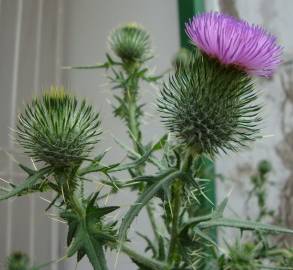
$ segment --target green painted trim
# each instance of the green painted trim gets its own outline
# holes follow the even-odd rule
[[[188,37],[185,32],[185,23],[196,14],[205,11],[204,0],[178,0],[179,23],[180,41],[181,47],[191,48],[191,44]],[[206,159],[203,160],[204,168],[202,173],[202,177],[207,177],[205,178],[213,179],[209,184],[207,188],[207,195],[211,201],[215,204],[216,200],[216,186],[214,181],[215,177],[215,170],[214,163]],[[205,200],[203,204],[203,212],[207,212],[211,210],[212,206]],[[215,238],[216,236],[215,232],[214,234]]]
[[[205,9],[204,4],[204,0],[178,0],[179,22],[180,39],[181,47],[189,48],[191,46],[188,38],[185,32],[185,23],[196,14],[204,11]]]

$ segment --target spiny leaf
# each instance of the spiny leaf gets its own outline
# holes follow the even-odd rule
[[[227,227],[238,228],[242,230],[251,230],[262,231],[266,231],[274,233],[282,233],[293,234],[293,230],[273,225],[259,223],[257,222],[241,220],[226,218],[215,218],[217,219],[212,219],[209,221],[200,222],[197,226],[199,228],[204,229],[212,227],[216,227],[220,226]]]
[[[223,214],[228,202],[229,196],[225,197],[224,199],[215,210],[212,215],[213,215],[213,218],[219,218],[223,216]]]
[[[153,148],[151,148],[140,158],[133,162],[127,163],[129,164],[120,165],[109,170],[109,172],[116,172],[130,169],[135,168],[136,168],[146,162],[147,160],[150,156],[153,151]]]
[[[102,64],[89,65],[81,66],[64,66],[63,69],[95,69],[106,68],[110,67],[110,63],[106,62]]]
[[[81,250],[87,255],[94,269],[95,270],[108,270],[107,266],[104,253],[103,247],[93,238],[91,233],[88,232],[87,227],[85,221],[80,221],[72,242],[67,252],[68,257],[70,257]]]
[[[5,193],[7,194],[0,195],[0,201],[3,200],[10,198],[19,194],[26,190],[28,190],[34,185],[35,185],[38,180],[44,176],[48,174],[49,174],[52,169],[50,167],[46,167],[42,169],[39,169],[41,170],[35,172],[34,174],[30,176],[19,185],[14,188],[9,192]]]
[[[157,177],[157,181],[152,185],[145,190],[144,191],[138,198],[134,204],[128,211],[122,221],[119,232],[119,240],[124,241],[126,237],[127,232],[133,221],[140,211],[157,192],[161,189],[164,184],[169,184],[177,178],[181,176],[182,173],[179,171],[169,170],[167,174],[165,173],[162,175],[158,175]]]
[[[207,234],[200,230],[199,228],[195,227],[194,229],[194,233],[198,235],[199,236],[212,244],[217,247],[217,243]]]

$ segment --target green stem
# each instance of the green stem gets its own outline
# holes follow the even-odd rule
[[[125,90],[126,92],[127,97],[126,99],[128,107],[129,126],[129,130],[131,134],[131,138],[133,145],[134,148],[137,153],[140,153],[140,151],[137,144],[142,142],[141,141],[141,136],[140,134],[138,118],[136,114],[137,108],[137,96],[136,96],[138,92],[138,78],[134,78],[135,82],[134,81],[133,87],[136,89],[129,89]],[[147,212],[151,225],[154,235],[157,240],[159,239],[159,236],[157,228],[153,214],[150,204],[147,204],[146,208]],[[141,166],[137,168],[136,172],[137,176],[143,175],[144,171],[144,166]],[[130,70],[126,69],[128,76],[131,76],[131,68]]]
[[[172,207],[173,216],[172,217],[171,237],[169,249],[168,258],[169,263],[177,263],[179,258],[178,257],[177,253],[180,235],[179,220],[180,222],[180,214],[181,204],[182,204],[181,200],[183,185],[182,179],[179,179],[174,183],[173,188]],[[181,163],[180,167],[182,172],[187,172],[189,169],[191,164],[192,158],[192,156],[189,150],[187,150]]]
[[[181,179],[178,179],[174,184],[173,188],[172,209],[173,214],[172,221],[171,237],[169,249],[168,258],[169,263],[172,263],[177,261],[178,260],[177,255],[178,240],[179,233],[178,235],[179,229],[179,219],[181,203],[181,194],[182,186]]]
[[[134,146],[134,147],[138,153],[137,144],[137,142],[140,142],[140,138],[139,133],[140,133],[138,129],[138,123],[136,115],[137,106],[135,102],[134,102],[132,98],[130,98],[130,101],[128,105],[129,121],[129,129],[133,137],[132,139]]]

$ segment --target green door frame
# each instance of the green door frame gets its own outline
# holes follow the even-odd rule
[[[185,32],[185,23],[196,14],[199,13],[203,12],[205,9],[204,4],[204,0],[176,0],[178,1],[179,21],[180,41],[181,47],[186,47],[186,48],[190,47],[190,43],[188,38]]]
[[[204,4],[204,0],[178,0],[179,21],[180,43],[181,47],[191,48],[191,44],[188,37],[185,32],[185,23],[196,14],[204,11],[205,9]],[[215,205],[216,201],[216,190],[214,178],[215,178],[215,171],[213,162],[207,159],[203,159],[203,168],[202,176],[212,180],[209,183],[206,192],[206,194],[209,198]],[[206,203],[203,206],[205,212],[209,211],[212,206]]]

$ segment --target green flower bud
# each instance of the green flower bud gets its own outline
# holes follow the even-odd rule
[[[25,112],[19,115],[19,121],[17,125],[17,140],[28,155],[37,161],[42,161],[56,169],[69,167],[73,168],[80,165],[83,160],[88,157],[90,151],[98,140],[97,137],[100,133],[99,127],[100,123],[99,118],[99,114],[93,112],[93,108],[84,101],[80,102],[73,96],[68,93],[62,88],[51,87],[49,90],[45,91],[42,96],[34,99],[31,104],[26,105]]]
[[[7,270],[29,270],[29,260],[28,256],[24,254],[19,252],[16,252],[7,258]]]
[[[266,160],[262,160],[258,165],[258,169],[261,174],[265,174],[271,171],[272,170],[272,166],[270,162]]]
[[[129,63],[138,62],[142,62],[146,60],[150,56],[151,50],[151,46],[150,37],[148,33],[140,26],[138,24],[132,23],[133,24],[128,24],[118,28],[114,30],[110,36],[109,40],[110,46],[117,56],[121,58],[123,62]]]
[[[173,67],[178,71],[182,68],[180,67],[189,66],[190,64],[190,62],[193,56],[191,51],[185,48],[181,48],[176,54],[172,62]]]
[[[255,140],[258,131],[257,124],[261,120],[259,116],[260,106],[255,103],[257,96],[253,88],[253,84],[249,76],[236,68],[223,65],[213,59],[201,54],[197,54],[190,58],[190,64],[180,66],[180,69],[175,71],[175,74],[169,77],[169,82],[164,84],[159,101],[159,110],[162,115],[162,120],[170,132],[174,133],[178,140],[183,144],[198,153],[206,153],[212,155],[218,153],[220,149],[225,152],[228,150],[236,150],[241,146],[246,146],[248,141]]]

